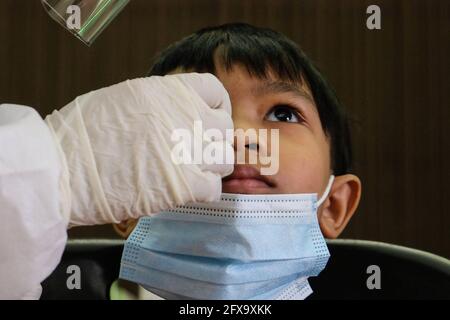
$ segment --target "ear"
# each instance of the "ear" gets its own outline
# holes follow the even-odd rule
[[[137,224],[138,220],[134,219],[130,219],[123,221],[118,224],[114,224],[113,227],[117,234],[121,237],[125,239],[129,236]]]
[[[325,237],[333,239],[338,237],[342,232],[357,209],[361,195],[361,181],[357,176],[350,174],[337,176],[334,181],[330,194],[319,210],[318,214],[318,218],[321,230]]]

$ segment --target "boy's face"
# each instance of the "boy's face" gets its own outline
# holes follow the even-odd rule
[[[319,199],[326,189],[331,173],[331,156],[329,139],[324,133],[311,91],[305,82],[296,84],[283,82],[273,76],[263,79],[251,76],[243,66],[235,65],[227,72],[221,64],[216,63],[216,75],[221,81],[228,92],[232,103],[232,116],[235,129],[279,129],[279,167],[275,175],[265,176],[260,175],[261,164],[235,165],[234,173],[222,180],[222,192],[227,193],[256,194],[274,194],[317,193]],[[319,222],[323,233],[328,238],[335,238],[342,232],[358,206],[361,192],[361,183],[357,177],[349,174],[337,177],[334,181],[331,196],[332,200],[318,209]],[[116,231],[125,238],[131,233],[138,220],[129,220],[115,226]],[[190,71],[176,70],[170,74]],[[266,146],[258,145],[259,150]],[[272,158],[277,155],[270,154]],[[258,141],[248,141],[253,143]]]
[[[235,65],[228,72],[218,63],[217,76],[229,93],[232,105],[232,115],[235,129],[279,129],[279,169],[274,175],[264,176],[260,175],[261,164],[249,165],[236,165],[233,174],[223,179],[223,193],[262,194],[318,193],[319,198],[324,191],[330,176],[330,145],[321,125],[319,115],[310,90],[306,84],[284,82],[270,75],[267,80],[251,76],[242,65]],[[266,147],[261,145],[260,149]]]

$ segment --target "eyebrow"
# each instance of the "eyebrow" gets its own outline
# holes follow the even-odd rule
[[[315,105],[314,101],[310,94],[302,88],[295,85],[289,82],[281,81],[266,81],[252,89],[252,93],[255,95],[264,95],[272,93],[290,93],[301,98],[305,98],[311,102]]]

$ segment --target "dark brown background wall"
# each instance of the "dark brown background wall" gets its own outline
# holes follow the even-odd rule
[[[240,0],[133,0],[90,49],[85,46],[47,17],[38,0],[0,0],[0,102],[10,102],[35,106],[43,116],[55,108],[59,108],[80,94],[133,77],[143,76],[149,68],[153,55],[172,42],[204,26],[228,22],[243,21],[281,31],[300,44],[334,85],[341,99],[357,121],[354,132],[356,171],[363,181],[363,197],[359,210],[342,237],[379,240],[418,248],[450,257],[450,212],[449,208],[450,188],[450,137],[448,130],[450,123],[450,1],[400,0],[367,1],[351,0],[254,0],[250,1]],[[369,4],[378,4],[382,11],[382,31],[370,31],[365,27],[366,9]],[[72,230],[71,236],[114,236],[109,227]]]

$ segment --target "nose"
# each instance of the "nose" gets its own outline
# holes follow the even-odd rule
[[[269,156],[269,152],[271,136],[265,124],[261,119],[261,115],[254,110],[258,109],[245,105],[241,105],[243,106],[233,111],[234,133],[234,139],[235,159],[238,164],[260,164],[261,159]]]
[[[262,144],[261,146],[262,141],[260,141],[259,132],[258,128],[256,128],[248,123],[242,123],[242,120],[238,127],[237,125],[235,128],[234,137],[235,160],[237,164],[256,164],[259,162],[258,159],[259,152],[261,152]]]
[[[245,116],[241,114],[240,116],[233,119],[234,123],[234,142],[235,150],[239,144],[241,148],[245,146],[246,150],[251,150],[258,151],[260,146],[260,142],[258,140],[258,132],[259,126],[255,126],[254,120],[253,122],[249,116],[244,117]]]
[[[238,147],[242,149],[239,151],[256,151],[256,152],[260,151],[260,147],[261,141],[259,141],[260,138],[258,134],[259,133],[258,129],[252,128],[244,128],[235,128],[234,133],[234,147],[235,151],[238,151]]]

